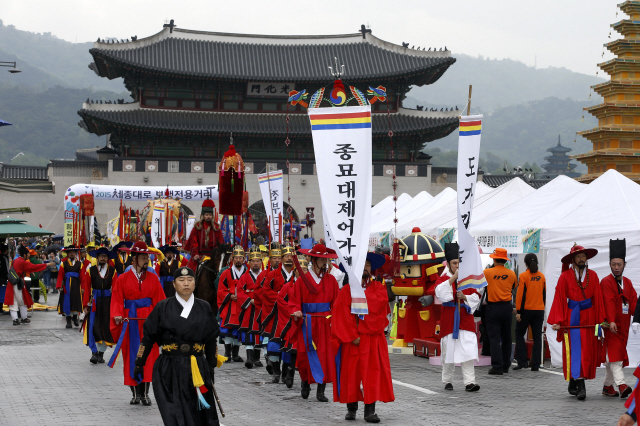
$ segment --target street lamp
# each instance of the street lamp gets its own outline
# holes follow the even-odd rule
[[[0,61],[0,66],[5,67],[12,67],[12,69],[8,70],[11,73],[19,73],[22,71],[18,69],[17,68],[16,62],[12,62]]]

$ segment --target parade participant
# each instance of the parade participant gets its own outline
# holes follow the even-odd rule
[[[372,272],[385,264],[384,256],[369,252],[367,257],[360,285],[364,288],[368,311],[368,315],[360,316],[351,313],[351,296],[350,283],[345,283],[335,300],[332,311],[331,331],[336,365],[336,378],[333,383],[333,401],[347,404],[346,420],[355,420],[359,401],[364,401],[364,418],[366,422],[377,423],[381,421],[375,411],[375,405],[377,401],[386,403],[394,401],[394,397],[387,342],[384,332],[388,324],[387,318],[389,311],[388,298],[385,285],[373,279]]]
[[[108,364],[112,369],[118,354],[122,348],[122,354],[124,378],[124,385],[130,387],[133,396],[129,404],[135,404],[152,405],[148,394],[149,385],[154,362],[158,356],[159,350],[155,345],[150,353],[150,362],[147,362],[144,371],[144,380],[138,381],[134,378],[134,361],[138,352],[143,329],[141,321],[145,320],[156,305],[165,298],[164,292],[156,274],[147,273],[150,252],[145,242],[138,241],[128,250],[131,256],[132,268],[118,277],[115,284],[112,288],[112,294],[110,310],[113,320],[110,326],[112,337],[120,336]]]
[[[240,286],[239,281],[242,276],[247,270],[245,263],[245,254],[242,246],[237,245],[233,248],[232,259],[233,266],[221,273],[217,293],[218,310],[220,318],[220,334],[224,337],[225,353],[225,357],[230,358],[235,362],[243,362],[244,360],[238,355],[240,344],[238,337],[240,306],[238,299],[238,294]]]
[[[258,327],[256,324],[258,312],[255,303],[255,290],[258,283],[258,278],[262,271],[262,257],[259,248],[254,245],[250,250],[248,258],[249,272],[242,275],[238,284],[241,291],[238,292],[240,307],[241,311],[239,317],[240,326],[238,330],[240,342],[245,346],[247,358],[245,362],[245,367],[250,369],[254,367],[260,367],[264,365],[260,362],[260,348],[255,347],[261,342],[260,337],[251,332],[251,330]],[[258,356],[254,355],[257,350]]]
[[[205,199],[202,205],[200,221],[195,223],[193,228],[184,247],[184,250],[191,253],[191,258],[188,264],[191,269],[195,271],[200,260],[205,256],[211,256],[214,248],[225,243],[219,224],[214,219],[214,213],[215,203],[210,199]]]
[[[175,290],[172,283],[175,270],[182,266],[187,266],[180,263],[180,251],[174,246],[165,245],[160,249],[165,257],[165,259],[155,265],[155,271],[159,278],[164,290],[166,297],[171,297],[175,295]]]
[[[78,314],[83,311],[82,303],[81,284],[81,277],[84,273],[82,269],[83,265],[82,261],[76,258],[79,250],[73,244],[60,250],[67,254],[67,257],[62,261],[60,266],[56,285],[60,292],[58,308],[58,312],[66,316],[66,328],[72,328],[72,321],[75,326],[79,326],[78,318]]]
[[[623,368],[630,364],[627,352],[627,345],[632,316],[635,311],[638,297],[632,283],[627,277],[622,277],[626,264],[626,239],[622,240],[610,240],[610,266],[612,273],[604,278],[600,283],[605,312],[605,317],[610,327],[604,331],[604,349],[601,353],[601,360],[606,366],[606,374],[602,394],[608,396],[619,396],[626,399],[631,393],[633,389],[625,384]],[[614,385],[618,387],[619,392],[615,390]]]
[[[134,376],[142,381],[152,379],[154,394],[164,424],[169,426],[188,425],[219,425],[213,393],[214,369],[217,364],[217,338],[219,331],[214,314],[208,302],[193,297],[196,284],[193,270],[187,267],[180,267],[174,271],[175,296],[164,299],[157,304],[144,323],[144,333],[135,363]],[[152,377],[148,376],[147,361],[156,345],[162,347],[162,353],[155,362]]]
[[[442,380],[445,385],[445,390],[453,390],[452,380],[454,376],[455,364],[460,363],[465,391],[472,392],[478,391],[480,387],[475,380],[474,361],[478,359],[478,348],[475,322],[473,313],[480,303],[480,294],[473,288],[457,291],[457,283],[459,268],[459,248],[458,243],[446,243],[444,249],[447,263],[448,273],[443,274],[436,282],[435,295],[442,303],[440,322],[440,338],[442,369]]]
[[[5,244],[0,244],[0,286],[6,285],[8,280],[8,273],[11,267],[11,262],[9,256],[9,247]]]
[[[108,264],[108,259],[113,259],[116,255],[106,248],[102,247],[88,253],[97,260],[97,265],[89,266],[83,277],[82,285],[83,291],[83,303],[85,315],[85,328],[84,332],[85,342],[92,352],[90,362],[94,364],[105,362],[103,356],[107,347],[114,344],[110,329],[110,317],[111,291],[117,277],[115,267]]]
[[[5,295],[4,304],[8,306],[14,326],[18,326],[21,322],[27,324],[31,322],[28,316],[28,308],[32,306],[33,302],[30,293],[22,281],[18,284],[7,283]],[[21,245],[18,248],[18,256],[13,262],[12,267],[15,271],[19,279],[23,280],[26,274],[43,271],[54,262],[45,264],[35,265],[28,261],[29,253],[29,249]],[[18,312],[20,312],[21,319],[18,319]]]
[[[490,341],[491,361],[492,367],[488,373],[492,375],[501,375],[508,372],[511,364],[511,327],[513,307],[512,300],[512,290],[516,287],[517,278],[513,271],[504,267],[509,258],[505,248],[496,248],[490,258],[494,259],[495,266],[484,270],[484,274],[488,284],[485,291],[487,291],[486,325]]]
[[[116,254],[116,257],[111,261],[112,265],[116,268],[117,275],[119,276],[124,273],[126,269],[130,266],[132,261],[128,251],[128,249],[133,246],[133,242],[125,241],[121,241],[112,248],[112,252]]]
[[[597,249],[586,249],[582,246],[574,245],[569,254],[562,258],[563,271],[558,280],[552,305],[547,320],[557,332],[557,342],[564,342],[562,359],[565,378],[569,379],[568,392],[579,400],[584,400],[586,396],[585,380],[595,378],[596,368],[598,364],[599,338],[599,325],[605,320],[605,315],[601,291],[597,274],[588,268],[588,259],[593,258],[597,253]]]
[[[258,313],[255,328],[251,331],[255,334],[260,337],[261,347],[266,347],[265,339],[262,338],[262,329],[261,325],[263,320],[268,314],[263,307],[263,286],[270,272],[279,268],[282,256],[281,245],[277,242],[273,242],[269,245],[269,249],[263,261],[265,268],[258,277],[256,286],[254,291],[256,311]],[[267,354],[265,352],[266,369],[269,374],[273,374],[273,368],[267,358]],[[258,360],[260,355],[260,350],[256,352],[254,349],[254,354]],[[261,252],[264,256],[263,250],[261,245]]]
[[[524,337],[529,327],[531,327],[533,342],[531,361],[531,371],[538,371],[541,363],[542,337],[546,300],[546,280],[544,274],[538,271],[538,260],[536,254],[528,253],[524,260],[528,270],[520,274],[516,297],[516,307],[517,311],[515,336],[516,340],[516,359],[518,364],[513,370],[519,370],[527,367],[527,348]]]
[[[336,279],[327,272],[329,260],[337,258],[335,251],[327,249],[323,244],[317,244],[311,249],[300,249],[301,253],[311,257],[311,266],[308,273],[303,275],[295,281],[293,297],[289,302],[291,311],[302,329],[297,335],[298,341],[297,361],[296,362],[301,380],[301,395],[303,399],[307,399],[310,393],[310,383],[318,383],[316,397],[318,401],[329,402],[324,394],[327,383],[332,383],[335,376],[335,360],[331,346],[330,316],[333,304],[338,294],[339,288]]]
[[[262,287],[262,302],[263,320],[261,325],[263,342],[267,344],[267,361],[271,364],[273,372],[272,383],[279,383],[281,373],[283,378],[283,384],[289,364],[290,357],[288,353],[283,361],[283,366],[282,373],[280,368],[281,358],[281,353],[280,349],[282,345],[281,332],[291,316],[288,313],[280,318],[278,302],[283,287],[288,285],[294,281],[293,264],[293,255],[295,255],[295,249],[290,246],[283,246],[281,250],[282,260],[279,268],[273,270],[268,274]],[[289,301],[285,291],[282,295],[283,310],[288,312],[288,305],[283,305]],[[281,328],[278,330],[279,320],[284,321]]]

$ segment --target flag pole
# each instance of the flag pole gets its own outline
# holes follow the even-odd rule
[[[469,91],[467,109],[467,116],[471,115],[470,111],[471,107],[472,89],[472,85],[469,85]],[[458,292],[457,283],[457,279],[454,284],[456,292],[457,308],[459,314],[460,310],[460,298],[457,297],[457,290]],[[459,263],[458,272],[460,271],[460,261]]]

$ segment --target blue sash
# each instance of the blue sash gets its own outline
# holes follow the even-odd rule
[[[137,320],[133,320],[124,322],[120,336],[116,345],[112,356],[108,364],[112,369],[114,364],[129,326],[131,327],[128,334],[129,336],[129,374],[132,379],[139,383],[139,381],[134,377],[133,372],[135,365],[135,360],[140,344],[139,325]],[[129,310],[128,315],[131,319],[137,317],[137,308],[150,307],[152,302],[152,298],[140,298],[142,299],[130,300],[125,300],[125,309]]]
[[[442,302],[442,306],[455,308],[454,313],[454,322],[452,336],[453,339],[458,339],[459,334],[460,322],[461,318],[460,317],[460,312],[457,308],[457,302],[451,301],[447,302]],[[471,310],[470,306],[466,305],[467,304],[461,302],[460,305],[461,308],[465,308],[468,314],[471,314]]]
[[[324,373],[316,350],[314,346],[312,331],[312,320],[311,313],[326,312],[330,311],[330,303],[302,303],[302,312],[304,316],[304,323],[302,327],[303,337],[304,342],[310,369],[313,377],[316,383],[323,383],[324,377]]]
[[[174,281],[174,277],[172,276],[159,276],[159,279],[162,284],[163,290],[165,289],[165,285],[169,282],[170,283]]]
[[[89,318],[87,343],[93,353],[98,352],[94,336],[94,332],[93,330],[95,318],[96,308],[96,298],[105,297],[111,296],[111,290],[101,290],[93,289],[93,302],[92,307]]]
[[[341,356],[342,344],[340,344],[337,353],[335,357],[336,369],[336,380],[337,386],[338,398],[340,398],[340,393],[341,391],[340,386],[341,364]]]
[[[571,377],[575,379],[579,378],[581,374],[581,329],[578,328],[569,330],[570,337],[571,367]],[[570,326],[580,326],[581,311],[592,308],[592,304],[591,299],[587,299],[580,301],[576,301],[569,299],[568,302],[568,308],[572,310],[570,318]]]
[[[75,272],[66,272],[64,276],[65,282],[65,294],[63,304],[63,311],[67,316],[71,315],[70,302],[70,285],[71,277],[79,278],[79,273]]]

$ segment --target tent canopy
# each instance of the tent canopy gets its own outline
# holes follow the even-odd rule
[[[424,190],[414,197],[400,209],[398,209],[397,214],[398,222],[404,221],[406,216],[415,212],[416,211],[421,211],[423,207],[431,201],[434,197]],[[394,218],[393,203],[387,211],[387,216],[375,223],[372,222],[371,228],[371,232],[387,232],[394,227]]]
[[[7,218],[0,219],[0,238],[15,237],[13,236],[22,237],[34,237],[46,235],[54,235],[54,233],[41,228],[26,224],[26,220],[16,219],[7,217]]]
[[[374,224],[390,216],[393,217],[393,212],[394,206],[393,201],[393,197],[391,197],[391,202],[384,208],[379,210],[374,216],[372,211],[371,223]],[[412,197],[406,193],[402,193],[397,199],[396,204],[398,211],[411,201]]]

